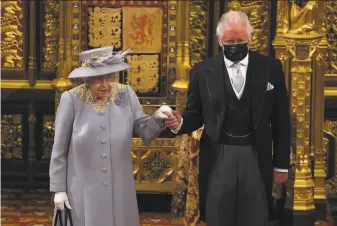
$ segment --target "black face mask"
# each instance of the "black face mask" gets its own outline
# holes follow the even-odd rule
[[[248,52],[248,43],[241,43],[243,44],[238,44],[222,45],[224,46],[223,51],[226,58],[231,61],[236,62],[243,60],[246,56]]]

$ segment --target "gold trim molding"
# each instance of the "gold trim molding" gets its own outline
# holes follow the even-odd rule
[[[325,87],[324,89],[324,93],[325,97],[337,97],[337,87]]]
[[[1,88],[10,89],[38,89],[47,90],[52,89],[51,85],[52,81],[45,80],[41,80],[37,81],[36,82],[35,86],[31,87],[28,80],[2,80],[1,83]]]
[[[325,81],[327,84],[332,83],[337,83],[337,74],[325,74]]]

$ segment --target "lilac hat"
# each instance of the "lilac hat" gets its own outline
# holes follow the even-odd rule
[[[122,71],[127,69],[131,66],[124,62],[125,55],[129,52],[128,51],[122,52],[122,51],[115,53],[113,51],[113,47],[101,47],[103,48],[98,48],[85,51],[79,54],[80,61],[82,62],[81,67],[75,69],[69,74],[68,78],[81,78],[98,76],[110,74],[116,72]]]

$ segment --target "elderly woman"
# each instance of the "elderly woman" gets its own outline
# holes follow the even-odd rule
[[[128,65],[123,61],[125,53],[113,54],[112,48],[108,47],[85,51],[79,55],[83,65],[70,73],[69,78],[84,78],[84,84],[62,94],[56,117],[54,144],[51,157],[50,170],[50,190],[56,194],[54,200],[56,209],[63,210],[65,205],[70,209],[74,226],[134,226],[139,225],[139,219],[132,167],[130,149],[133,132],[142,138],[147,143],[156,138],[164,128],[163,120],[167,118],[166,114],[172,110],[167,106],[163,106],[156,111],[152,117],[145,114],[134,91],[127,85],[118,84],[114,82],[114,73],[127,69]]]

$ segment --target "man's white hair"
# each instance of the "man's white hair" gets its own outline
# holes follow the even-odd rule
[[[233,26],[245,24],[247,28],[247,34],[250,39],[254,30],[250,23],[250,22],[247,15],[243,12],[239,11],[230,11],[225,13],[221,16],[216,29],[216,35],[221,38],[222,38],[223,34],[223,28],[227,26]]]

